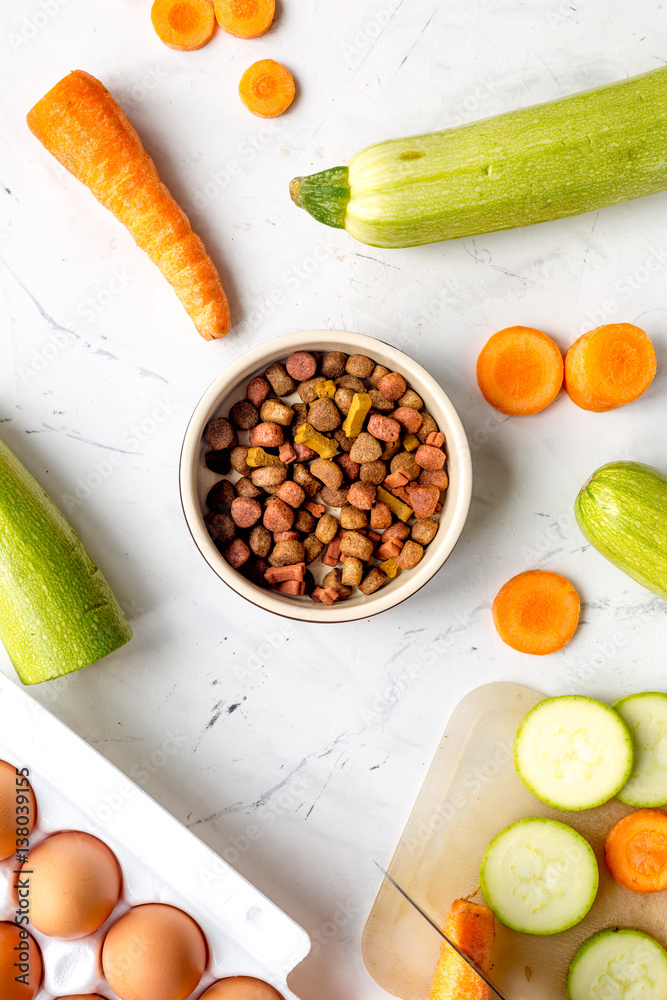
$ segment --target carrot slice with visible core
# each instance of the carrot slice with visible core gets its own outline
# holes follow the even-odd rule
[[[184,51],[195,50],[206,44],[211,38],[215,29],[215,15],[212,0],[155,0],[151,9],[151,18],[155,31],[162,42],[173,49]]]
[[[667,889],[667,814],[657,809],[643,809],[628,815],[612,827],[606,839],[605,848],[606,863],[615,880],[622,886],[632,892],[646,894]]]
[[[503,641],[517,651],[538,655],[544,655],[557,651],[567,644],[574,634],[579,620],[580,602],[577,592],[567,578],[552,572],[535,570],[522,573],[509,580],[501,589],[493,602],[492,611],[494,624]]]
[[[500,412],[511,415],[529,415],[539,412],[556,398],[563,384],[563,359],[559,348],[551,338],[537,329],[520,326],[514,326],[499,331],[490,338],[480,353],[477,363],[477,379],[479,387],[486,400]]]
[[[237,37],[246,38],[259,37],[267,32],[271,26],[275,15],[275,0],[215,0],[215,16],[222,29]]]
[[[52,155],[72,174],[89,188],[93,195],[125,225],[139,247],[146,252],[172,286],[202,337],[208,340],[222,337],[230,331],[229,307],[219,276],[199,237],[193,233],[187,217],[160,179],[154,163],[145,150],[137,133],[122,110],[100,81],[84,71],[77,70],[62,79],[28,113],[27,122],[32,132]]]
[[[490,972],[495,933],[495,923],[493,913],[489,908],[459,898],[452,905],[444,930],[449,938],[486,973]],[[443,941],[439,960],[428,1000],[489,1000],[491,992],[481,978]]]
[[[272,118],[281,115],[292,103],[295,93],[295,87],[292,75],[283,65],[271,59],[265,59],[257,62],[250,66],[243,75],[239,87],[240,98],[251,113],[264,118]]]
[[[583,335],[568,350],[565,357],[565,389],[572,401],[581,408],[596,412],[603,412],[634,401],[648,389],[656,373],[656,356],[652,342],[644,331],[632,324],[618,323],[599,327]]]

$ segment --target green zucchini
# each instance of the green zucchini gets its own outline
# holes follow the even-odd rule
[[[629,461],[618,461],[603,466],[594,473],[582,488],[575,502],[575,515],[580,528],[585,536],[605,557],[646,588],[667,600],[667,476],[653,467]]]
[[[567,1000],[656,1000],[663,1000],[667,993],[667,952],[654,938],[638,930],[612,928],[597,933],[585,940],[578,949],[570,965],[567,978]]]
[[[23,684],[35,684],[77,670],[105,656],[129,641],[133,634],[112,591],[71,526],[40,486],[5,444],[0,440],[0,638]]]
[[[575,215],[667,189],[667,66],[648,73],[571,96],[444,131],[378,143],[357,153],[346,167],[336,167],[308,176],[295,178],[290,186],[293,201],[322,223],[344,229],[361,242],[382,247],[405,247],[527,225]]]

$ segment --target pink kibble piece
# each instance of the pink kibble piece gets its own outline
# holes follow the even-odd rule
[[[280,485],[277,491],[277,496],[293,508],[298,508],[304,502],[306,494],[303,488],[295,482],[290,480],[287,480]]]
[[[379,440],[386,442],[394,442],[399,440],[401,432],[401,425],[395,420],[389,417],[374,413],[370,417],[367,425],[368,431],[371,435]]]
[[[230,510],[231,516],[237,526],[244,528],[250,527],[258,521],[262,514],[262,508],[260,503],[255,499],[247,497],[237,497],[232,501]]]
[[[282,462],[286,464],[290,464],[296,461],[297,457],[297,453],[292,443],[289,442],[285,442],[279,446],[279,457]]]
[[[435,470],[440,469],[444,466],[445,460],[445,454],[440,448],[422,444],[417,450],[415,454],[415,462],[422,468],[430,470]]]
[[[431,446],[438,448],[442,448],[444,444],[445,440],[444,432],[436,431],[428,433],[425,444]]]
[[[314,376],[317,369],[317,363],[312,354],[302,351],[296,351],[287,360],[285,366],[288,373],[291,377],[297,381],[302,381],[310,378]]]
[[[416,433],[419,429],[423,421],[422,415],[416,410],[410,407],[400,407],[393,411],[392,417],[397,421],[410,433]]]
[[[251,446],[261,447],[265,448],[278,447],[283,444],[284,438],[284,432],[282,426],[273,422],[261,422],[251,429],[249,433],[249,441]]]
[[[373,484],[366,482],[353,482],[349,489],[347,498],[348,503],[361,510],[371,510],[376,497],[376,488]]]
[[[232,568],[237,569],[241,567],[250,557],[251,551],[247,544],[242,539],[238,538],[232,541],[225,549],[223,554],[225,559]]]
[[[295,517],[294,510],[276,495],[269,500],[264,511],[263,520],[263,524],[269,531],[276,532],[288,531],[292,526]]]

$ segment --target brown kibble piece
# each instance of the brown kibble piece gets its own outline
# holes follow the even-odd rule
[[[284,365],[279,362],[275,362],[265,370],[265,375],[270,384],[273,391],[279,397],[290,395],[296,388],[296,383],[293,378],[289,375]]]
[[[296,453],[297,461],[302,464],[311,460],[317,457],[318,453],[306,445],[302,444],[296,444],[294,445]]]
[[[349,357],[346,364],[346,373],[360,379],[367,378],[371,375],[375,367],[375,362],[371,359],[362,355],[354,354]]]
[[[391,412],[394,408],[394,403],[386,399],[378,389],[371,388],[368,394],[370,398],[373,409],[383,412]]]
[[[287,360],[285,367],[287,372],[292,378],[298,382],[311,378],[315,373],[317,369],[317,362],[314,356],[308,352],[302,351],[296,351]],[[280,394],[285,396],[285,393]]]
[[[387,474],[387,468],[385,462],[378,459],[374,461],[361,463],[359,477],[362,482],[367,482],[377,486],[382,484]]]
[[[389,373],[389,369],[377,363],[371,375],[369,376],[369,380],[372,386],[377,389],[378,388],[378,384],[381,378]]]
[[[238,497],[232,502],[231,509],[231,516],[237,526],[241,528],[247,528],[252,526],[259,520],[262,515],[262,507],[258,500],[245,497]]]
[[[403,448],[400,440],[392,442],[385,442],[381,456],[381,460],[385,461],[389,461]]]
[[[338,489],[334,489],[327,487],[323,487],[320,491],[320,496],[323,502],[329,507],[340,508],[344,506],[347,502],[348,486],[343,486]]]
[[[417,463],[412,453],[403,451],[398,453],[391,461],[390,468],[392,473],[396,472],[402,469],[407,473],[410,480],[417,479],[421,471],[421,467]]]
[[[370,525],[372,529],[383,531],[391,525],[392,521],[392,515],[387,505],[381,502],[376,502],[373,506],[370,513]]]
[[[432,470],[424,469],[419,476],[419,482],[423,485],[433,485],[437,486],[439,490],[443,490],[447,488],[449,481],[448,476],[444,469],[440,469]]]
[[[230,515],[222,512],[216,512],[206,515],[205,520],[206,526],[209,534],[215,543],[226,543],[232,540],[236,533],[236,527]]]
[[[348,437],[342,429],[343,428],[338,428],[332,435],[335,440],[343,452],[349,453],[353,445],[356,438]]]
[[[250,447],[244,446],[236,446],[231,452],[230,458],[231,462],[231,467],[242,476],[250,476],[252,470],[247,463],[247,458]]]
[[[375,500],[376,486],[369,482],[356,482],[351,484],[348,493],[348,502],[354,506],[362,510],[370,510]]]
[[[429,445],[423,444],[416,450],[414,458],[417,464],[422,468],[430,470],[440,469],[444,466],[445,460],[445,454],[440,448]]]
[[[323,375],[319,375],[305,380],[298,385],[297,390],[300,397],[304,404],[309,404],[318,398],[317,393],[317,385],[326,381]]]
[[[289,530],[292,526],[295,517],[293,509],[278,497],[272,497],[268,502],[264,511],[263,520],[263,524],[269,531],[278,532]]]
[[[251,446],[257,446],[265,448],[273,448],[278,447],[283,444],[284,438],[284,432],[281,424],[266,422],[259,423],[250,430],[249,441]]]
[[[256,498],[260,496],[262,492],[262,488],[255,485],[248,476],[242,476],[234,485],[234,487],[238,496],[243,497]]]
[[[225,559],[232,568],[238,569],[250,558],[251,552],[247,544],[240,538],[235,538],[224,550],[223,555]]]
[[[282,426],[290,426],[294,417],[295,413],[294,409],[278,400],[269,397],[262,405],[260,409],[260,416],[262,421],[278,423]]]
[[[325,354],[322,359],[321,370],[324,376],[329,379],[336,379],[344,375],[347,361],[347,355],[339,351],[333,351]]]
[[[315,517],[310,511],[303,508],[297,509],[294,525],[295,529],[302,534],[309,534],[314,531],[317,521]]]
[[[429,434],[438,431],[437,425],[434,419],[430,414],[423,412],[421,417],[423,417],[422,424],[417,432],[417,436],[422,443],[424,444]]]
[[[407,388],[405,380],[399,373],[394,372],[390,372],[379,380],[377,387],[384,397],[390,401],[394,402],[403,396]]]
[[[367,426],[370,434],[381,441],[386,442],[395,442],[399,441],[401,433],[401,425],[395,420],[391,418],[374,412],[369,418]]]
[[[363,535],[355,531],[345,531],[341,537],[340,552],[347,556],[353,556],[362,560],[362,562],[366,562],[371,558],[373,551],[373,542]]]
[[[364,565],[361,560],[353,556],[347,556],[343,564],[341,576],[341,582],[348,587],[358,586],[361,581],[363,574]]]
[[[226,475],[229,473],[231,461],[229,450],[224,449],[222,450],[211,450],[205,453],[204,458],[207,468],[215,473],[222,475]]]
[[[356,439],[350,451],[350,458],[354,461],[360,464],[374,461],[379,459],[382,449],[380,442],[367,432],[362,431]]]
[[[307,536],[304,541],[305,557],[306,564],[309,564],[315,560],[321,553],[324,547],[324,543],[313,534]]]
[[[229,480],[223,479],[216,483],[209,491],[206,498],[206,505],[211,510],[215,510],[219,508],[229,509],[236,494],[234,487]]]
[[[408,407],[419,411],[423,409],[424,403],[421,397],[412,389],[408,388],[404,394],[397,401],[399,407]]]
[[[338,388],[334,396],[334,401],[340,412],[346,415],[348,414],[355,394],[352,389],[342,388]]]
[[[339,529],[339,522],[332,514],[324,514],[318,521],[315,531],[316,537],[325,544],[331,542],[336,535]]]
[[[258,586],[266,588],[265,573],[269,566],[269,562],[265,559],[251,555],[250,557],[240,569],[240,571],[245,577]]]
[[[259,421],[259,412],[257,407],[252,403],[246,399],[239,401],[233,405],[230,411],[230,419],[236,427],[242,430],[249,430],[255,426]]]
[[[342,600],[349,598],[352,594],[352,587],[343,584],[341,571],[338,569],[333,569],[323,577],[322,586],[325,590],[334,590]]]
[[[358,463],[353,462],[347,453],[343,453],[336,458],[335,460],[349,480],[355,480],[359,477],[360,467]]]
[[[306,466],[299,462],[294,465],[292,472],[292,479],[301,486],[309,497],[314,497],[320,489],[320,481],[310,474]]]
[[[291,426],[293,431],[302,424],[307,422],[307,415],[308,407],[306,403],[302,402],[295,402],[291,404],[295,414]]]
[[[259,408],[269,395],[271,388],[267,379],[262,376],[257,376],[249,381],[246,391],[246,397],[255,407]]]
[[[257,557],[265,558],[269,555],[273,542],[272,534],[263,525],[255,525],[251,530],[248,541],[252,551]]]
[[[316,399],[309,407],[308,416],[308,422],[317,430],[325,433],[332,432],[341,425],[341,414],[333,400],[325,397]]]
[[[346,374],[335,380],[337,387],[351,389],[355,393],[364,393],[366,390],[364,382],[359,378],[349,374]]]
[[[440,492],[437,486],[427,485],[421,485],[417,483],[411,483],[407,488],[408,498],[408,503],[413,509],[416,518],[430,518],[435,513],[439,500]]]
[[[411,536],[414,541],[424,546],[428,545],[432,541],[436,534],[438,529],[438,522],[430,518],[420,518],[413,523],[411,531]]]
[[[386,574],[378,567],[372,567],[367,573],[359,585],[359,589],[367,596],[373,593],[383,585],[387,578]]]
[[[343,472],[339,465],[329,459],[319,459],[312,462],[310,466],[310,473],[322,482],[330,489],[335,490],[339,489],[343,481]]]
[[[404,570],[409,570],[415,567],[421,560],[424,554],[424,550],[422,545],[412,540],[407,540],[396,558],[399,567]]]
[[[303,488],[294,481],[288,480],[280,485],[277,492],[277,496],[293,508],[299,508],[304,501],[306,495]]]
[[[277,542],[269,558],[270,565],[274,567],[278,567],[301,563],[305,563],[305,550],[303,542],[292,539]]]
[[[366,528],[368,525],[368,517],[367,512],[349,504],[341,508],[340,515],[340,527],[347,530],[354,530]]]
[[[287,470],[285,466],[262,466],[252,470],[251,477],[253,485],[261,489],[277,491],[278,487],[287,479]]]
[[[393,412],[392,417],[402,425],[409,433],[414,434],[419,430],[423,421],[422,415],[416,409],[409,407],[403,406],[398,408]]]
[[[230,421],[226,417],[212,419],[207,424],[203,435],[206,443],[214,450],[220,450],[232,448],[236,446],[238,441],[235,431]]]

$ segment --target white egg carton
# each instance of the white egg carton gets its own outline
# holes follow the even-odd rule
[[[30,927],[44,958],[44,980],[35,1000],[51,1000],[64,994],[93,992],[111,1000],[116,998],[100,972],[100,948],[108,928],[131,906],[147,902],[162,902],[182,908],[200,924],[209,944],[209,962],[203,979],[191,996],[196,999],[217,979],[239,975],[252,976],[270,983],[286,1000],[299,1000],[287,986],[286,977],[309,953],[311,942],[306,932],[118,770],[14,683],[0,674],[0,757],[20,768],[28,767],[38,806],[38,821],[30,839],[32,848],[55,830],[79,829],[99,837],[115,852],[123,872],[123,894],[108,921],[93,935],[75,942],[48,938]],[[14,864],[12,859],[0,864],[0,920],[14,920],[14,909],[8,899]]]

